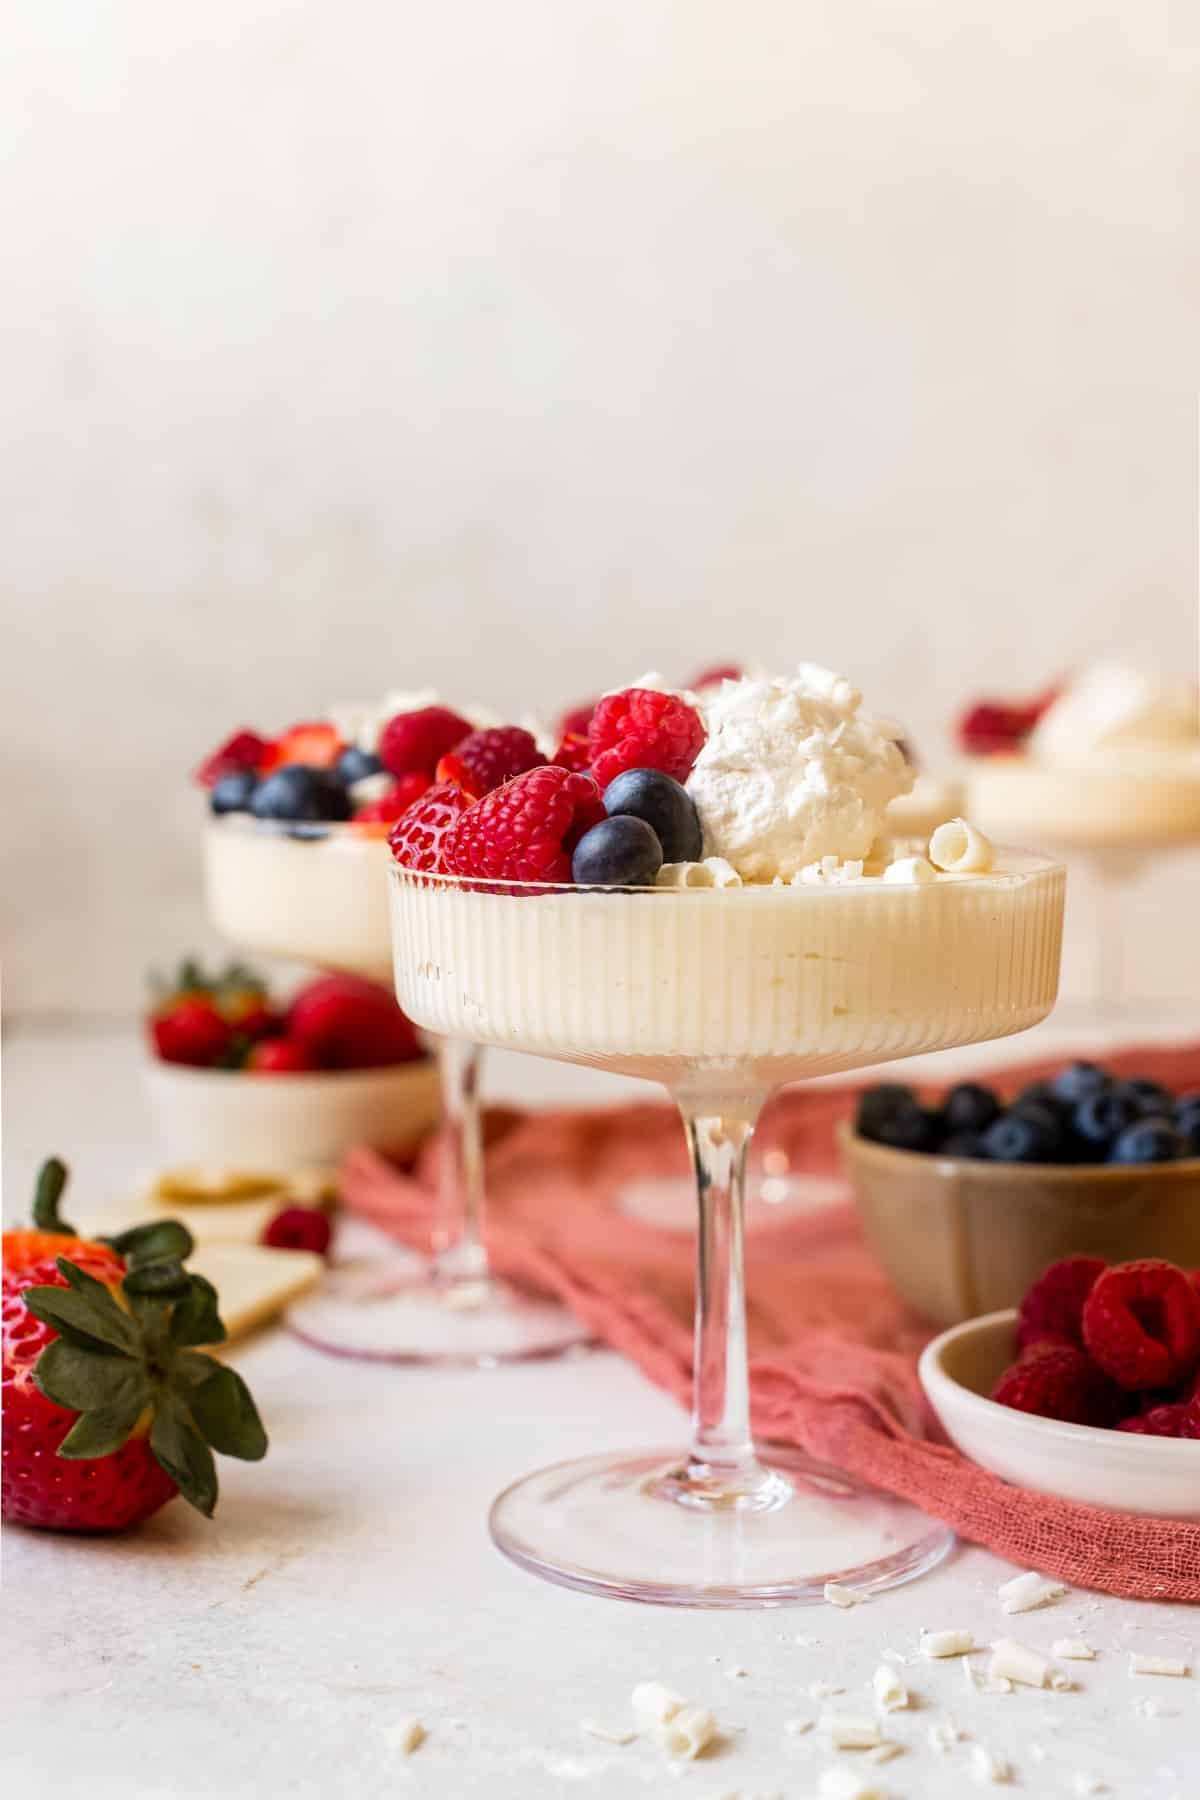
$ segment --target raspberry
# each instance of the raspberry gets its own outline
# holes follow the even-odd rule
[[[1106,1266],[1101,1258],[1076,1255],[1052,1264],[1030,1288],[1020,1304],[1017,1332],[1017,1349],[1022,1352],[1032,1345],[1044,1341],[1083,1345],[1082,1318],[1084,1304],[1093,1285]]]
[[[523,728],[511,726],[473,731],[438,763],[437,780],[456,780],[473,798],[479,798],[516,776],[546,763],[532,734]]]
[[[1080,1349],[1072,1345],[1042,1343],[1003,1373],[990,1395],[995,1402],[1038,1416],[1079,1424],[1109,1426],[1115,1423],[1127,1403],[1120,1389]]]
[[[328,1250],[332,1234],[330,1221],[325,1213],[313,1207],[290,1206],[282,1209],[267,1224],[262,1233],[262,1243],[275,1248],[308,1250],[323,1256]]]
[[[647,689],[632,688],[602,698],[596,707],[587,732],[594,775],[602,790],[619,774],[630,768],[653,768],[684,783],[705,740],[705,729],[695,709],[676,696]]]
[[[1193,1402],[1163,1404],[1139,1415],[1122,1420],[1116,1428],[1124,1432],[1164,1437],[1200,1440],[1200,1406]]]
[[[590,771],[590,754],[587,735],[569,731],[564,733],[551,760],[554,764],[579,773]]]
[[[1123,1388],[1134,1391],[1173,1386],[1186,1380],[1200,1360],[1200,1298],[1182,1270],[1163,1260],[1145,1259],[1108,1269],[1097,1279],[1085,1302],[1082,1319],[1084,1342],[1093,1359]]]
[[[444,857],[445,840],[461,814],[475,803],[455,782],[441,782],[429,788],[399,819],[387,837],[394,859],[406,869],[443,875],[448,872]]]
[[[470,722],[443,706],[431,706],[396,715],[384,727],[380,735],[376,752],[385,769],[396,776],[418,771],[432,779],[438,760],[472,732]]]
[[[209,790],[226,775],[243,771],[258,772],[271,746],[268,741],[252,731],[243,729],[234,733],[206,758],[194,773],[194,780]]]
[[[597,784],[590,777],[553,766],[535,768],[492,792],[462,814],[446,841],[445,858],[449,872],[464,876],[538,882],[568,882],[571,878],[571,855],[581,836],[606,816]]]
[[[597,700],[593,699],[572,708],[563,714],[558,723],[558,730],[563,736],[574,735],[586,737],[592,717],[598,704]]]
[[[354,823],[393,823],[401,817],[429,787],[429,779],[423,774],[415,771],[396,778],[389,789],[377,799],[360,807],[354,815]]]

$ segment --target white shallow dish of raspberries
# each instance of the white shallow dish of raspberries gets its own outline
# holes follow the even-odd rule
[[[940,1334],[924,1350],[918,1367],[924,1391],[951,1442],[974,1463],[1022,1487],[1116,1511],[1200,1521],[1200,1440],[1171,1439],[1064,1422],[1019,1411],[987,1397],[1017,1355],[1017,1311],[1012,1309],[978,1317]]]

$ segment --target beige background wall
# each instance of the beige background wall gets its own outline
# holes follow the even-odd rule
[[[231,722],[276,726],[336,699],[424,681],[510,706],[553,706],[653,665],[682,675],[711,657],[823,658],[850,671],[937,759],[949,715],[980,685],[1031,686],[1087,654],[1124,648],[1151,664],[1196,665],[1200,26],[1188,5],[1142,4],[741,0],[445,0],[439,5],[220,0],[197,9],[133,0],[115,8],[47,0],[9,19],[0,76],[5,431],[0,436],[4,634],[1,717],[6,1001],[13,1010],[133,1005],[146,963],[200,939],[195,806],[183,773]],[[1169,993],[1195,943],[1183,915],[1197,862],[1153,872],[1132,901],[1134,983]]]

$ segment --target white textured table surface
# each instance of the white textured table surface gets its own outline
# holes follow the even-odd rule
[[[1091,1775],[1117,1800],[1194,1800],[1200,1792],[1200,1682],[1131,1677],[1130,1648],[1193,1660],[1200,1645],[1200,1616],[1188,1609],[1121,1603],[1078,1592],[1037,1613],[1004,1619],[994,1590],[1013,1570],[988,1554],[968,1549],[926,1579],[846,1613],[827,1606],[738,1614],[675,1612],[586,1598],[545,1585],[509,1567],[487,1541],[485,1509],[500,1486],[539,1463],[601,1447],[681,1440],[685,1423],[674,1405],[613,1355],[483,1374],[429,1373],[332,1362],[272,1332],[239,1353],[273,1436],[270,1457],[256,1468],[222,1461],[223,1502],[213,1525],[174,1505],[128,1540],[73,1540],[11,1530],[5,1534],[0,1769],[22,1792],[87,1793],[90,1800],[403,1794],[512,1800],[571,1794],[611,1797],[676,1791],[703,1800],[735,1795],[805,1800],[834,1761],[867,1773],[852,1753],[832,1754],[816,1732],[792,1739],[783,1722],[821,1710],[806,1690],[814,1680],[845,1686],[844,1708],[871,1711],[867,1685],[885,1647],[912,1657],[920,1627],[967,1626],[980,1641],[1007,1634],[1046,1652],[1056,1637],[1081,1634],[1100,1652],[1094,1664],[1069,1664],[1074,1692],[969,1693],[960,1665],[913,1662],[901,1671],[922,1703],[888,1724],[907,1752],[872,1775],[893,1800],[947,1800],[977,1791],[970,1749],[979,1744],[1011,1760],[1016,1792],[1072,1799]],[[37,1160],[56,1149],[76,1165],[79,1194],[110,1199],[150,1160],[132,1032],[16,1034],[5,1047],[5,1211],[17,1217]],[[720,1749],[675,1775],[648,1741],[618,1748],[583,1735],[580,1719],[625,1724],[633,1683],[657,1677],[713,1710],[726,1735]],[[615,1094],[615,1084],[515,1058],[495,1058],[489,1087],[521,1097]],[[410,1757],[388,1742],[389,1730],[413,1715],[425,1722],[429,1740]],[[945,1755],[929,1747],[929,1727],[948,1715],[965,1737]]]

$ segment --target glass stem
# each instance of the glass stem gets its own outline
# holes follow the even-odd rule
[[[442,1113],[441,1154],[439,1173],[439,1212],[434,1231],[434,1262],[438,1274],[454,1279],[481,1279],[489,1272],[484,1241],[484,1187],[479,1085],[482,1050],[478,1045],[459,1039],[440,1039],[438,1049]]]
[[[771,1504],[776,1498],[776,1479],[757,1461],[751,1436],[744,1260],[744,1186],[748,1150],[755,1118],[709,1115],[681,1105],[697,1183],[699,1208],[692,1440],[683,1480],[698,1503],[733,1505]]]

